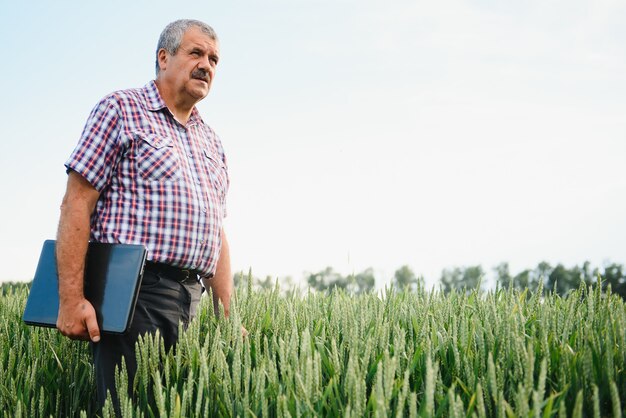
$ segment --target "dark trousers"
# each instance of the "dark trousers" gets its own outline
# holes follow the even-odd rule
[[[163,339],[166,350],[170,349],[176,342],[178,338],[178,328],[181,321],[185,329],[194,316],[203,290],[201,284],[193,278],[182,283],[173,278],[167,272],[146,268],[143,278],[133,318],[130,329],[124,335],[108,334],[102,333],[100,342],[91,344],[97,387],[97,394],[99,409],[104,406],[108,389],[111,393],[115,408],[119,411],[118,400],[115,385],[115,366],[121,367],[121,359],[124,358],[128,374],[129,392],[132,391],[132,385],[137,369],[135,353],[135,343],[140,335],[148,333],[154,334],[158,329]]]

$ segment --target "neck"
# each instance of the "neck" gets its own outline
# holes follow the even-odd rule
[[[195,105],[195,101],[189,100],[184,97],[182,97],[170,88],[165,83],[161,83],[158,78],[155,82],[160,95],[168,108],[172,113],[177,121],[183,125],[185,125],[189,119]]]

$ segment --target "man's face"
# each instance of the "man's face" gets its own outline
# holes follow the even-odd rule
[[[159,51],[159,62],[161,67],[159,75],[159,79],[163,82],[165,87],[172,90],[178,102],[191,102],[195,104],[207,96],[214,76],[219,57],[219,46],[217,42],[205,34],[198,27],[191,27],[184,34],[179,48],[175,54],[171,55],[164,50]]]

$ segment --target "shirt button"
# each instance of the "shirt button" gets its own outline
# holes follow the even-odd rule
[[[196,181],[196,184],[200,185],[201,183],[201,182],[198,178]]]
[[[203,207],[202,210],[202,212],[206,213],[207,211],[206,207]]]
[[[189,153],[188,156],[189,158],[193,158],[193,154],[191,153]]]

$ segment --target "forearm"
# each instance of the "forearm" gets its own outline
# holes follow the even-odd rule
[[[63,200],[57,238],[56,253],[59,282],[59,311],[57,319],[57,327],[62,334],[71,338],[84,339],[90,339],[95,342],[99,341],[99,330],[93,306],[84,297],[83,286],[85,261],[90,231],[90,218],[96,204],[99,194],[84,178],[74,172],[69,172],[67,190]]]
[[[83,298],[83,280],[85,260],[90,233],[90,221],[91,211],[85,204],[70,196],[66,196],[61,207],[61,213],[57,235],[56,254],[59,283],[59,295],[61,303]]]
[[[216,272],[213,278],[203,280],[205,287],[210,287],[213,295],[213,304],[216,315],[219,313],[219,303],[221,302],[223,306],[225,316],[228,317],[230,310],[230,302],[233,291],[233,281],[230,260],[230,251],[227,239],[223,229],[222,230],[222,246],[217,265]]]

